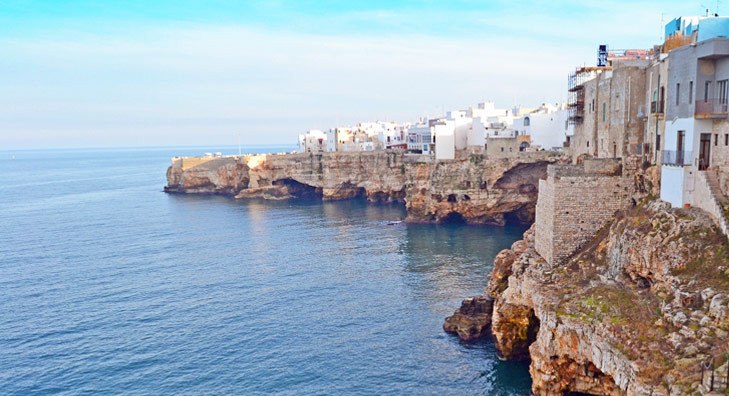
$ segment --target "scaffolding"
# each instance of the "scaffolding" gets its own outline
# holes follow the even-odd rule
[[[593,79],[601,72],[607,70],[611,70],[610,66],[601,67],[597,66],[591,67],[578,67],[574,73],[570,74],[568,78],[568,105],[569,115],[568,122],[572,125],[581,124],[584,119],[585,93],[584,84]]]

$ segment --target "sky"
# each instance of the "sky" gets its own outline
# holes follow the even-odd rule
[[[376,120],[411,121],[491,100],[501,107],[565,101],[567,75],[575,66],[595,63],[598,44],[608,44],[612,49],[649,48],[661,41],[664,23],[677,16],[703,14],[707,5],[716,7],[716,2],[659,0],[637,1],[556,0],[552,1],[392,0],[347,1],[313,0],[153,0],[103,1],[81,0],[0,0],[0,149],[155,146],[296,144],[299,132]]]

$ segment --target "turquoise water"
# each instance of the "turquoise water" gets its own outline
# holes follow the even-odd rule
[[[530,384],[526,365],[498,361],[491,342],[464,344],[441,330],[443,318],[453,312],[461,298],[479,293],[484,288],[493,256],[522,235],[521,227],[494,228],[459,225],[384,225],[387,221],[405,216],[400,205],[369,205],[363,202],[239,202],[225,197],[172,195],[162,193],[166,168],[172,155],[196,155],[216,148],[75,150],[0,152],[0,390],[0,394],[473,394],[527,394]]]

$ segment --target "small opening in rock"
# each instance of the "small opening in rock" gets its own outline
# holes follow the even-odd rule
[[[455,194],[452,194],[448,195],[447,201],[450,203],[454,203],[457,202],[457,198]]]
[[[466,224],[466,221],[463,215],[457,212],[451,212],[445,217],[441,220],[442,225],[443,224]]]

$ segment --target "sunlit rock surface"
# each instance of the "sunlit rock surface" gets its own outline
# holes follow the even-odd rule
[[[524,222],[533,221],[539,179],[546,177],[547,164],[565,160],[560,155],[548,152],[534,152],[512,159],[488,159],[482,154],[460,154],[456,160],[436,161],[427,156],[408,155],[398,151],[376,151],[374,152],[267,155],[174,158],[167,172],[166,192],[230,194],[240,199],[247,198],[282,199],[305,197],[315,197],[327,200],[351,199],[361,197],[373,202],[405,202],[410,222],[443,222],[453,220],[463,220],[472,224],[504,224],[511,219]]]

